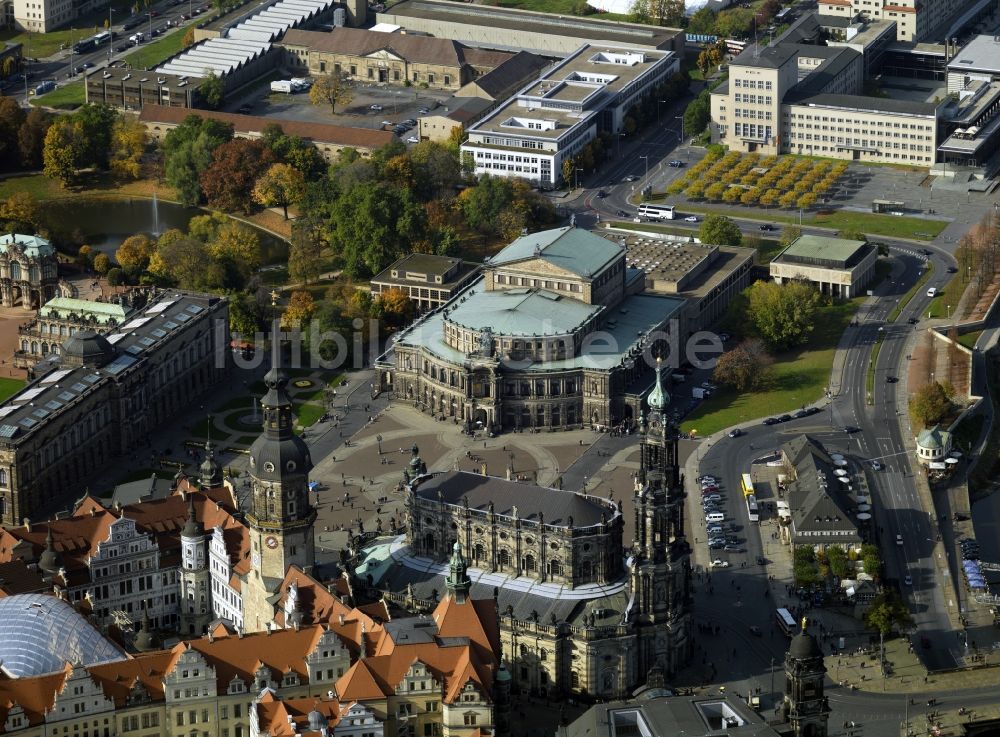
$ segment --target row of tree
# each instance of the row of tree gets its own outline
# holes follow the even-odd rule
[[[85,170],[110,170],[122,178],[138,178],[141,173],[141,163],[146,144],[145,128],[135,117],[119,113],[108,105],[91,103],[80,106],[74,114],[58,116],[46,130],[42,155],[43,171],[46,176],[57,180],[64,186],[75,184]]]
[[[12,97],[0,96],[0,171],[35,170],[42,166],[44,143],[47,131],[52,123],[53,116],[43,110],[33,108],[27,112]]]

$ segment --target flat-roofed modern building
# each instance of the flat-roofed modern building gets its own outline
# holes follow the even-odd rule
[[[646,292],[662,294],[683,298],[685,303],[680,335],[687,336],[708,328],[724,315],[729,305],[752,281],[756,250],[749,248],[722,246],[692,242],[686,239],[651,233],[621,232],[608,233],[609,238],[625,239],[627,267],[645,271]]]
[[[933,166],[938,134],[938,104],[861,95],[864,78],[864,56],[853,49],[790,44],[761,48],[750,46],[730,64],[730,79],[711,93],[712,139],[738,150],[766,154],[790,153],[873,162]]]
[[[683,299],[643,293],[644,272],[627,267],[625,249],[619,244],[583,230],[566,227],[520,237],[485,263],[483,276],[444,305],[401,332],[391,351],[378,359],[377,387],[394,392],[394,400],[408,403],[435,415],[453,418],[471,430],[555,429],[588,425],[606,427],[637,417],[650,374],[643,354],[662,349],[673,320],[681,319]]]
[[[582,44],[671,51],[680,56],[684,55],[685,35],[682,30],[649,25],[618,22],[576,16],[571,19],[556,14],[476,4],[458,4],[444,0],[404,0],[377,15],[378,21],[399,26],[408,31],[454,40],[471,45],[497,49],[522,50],[549,56],[563,56],[571,54]]]
[[[770,275],[779,284],[785,281],[807,281],[817,286],[821,292],[835,298],[848,299],[858,296],[874,277],[877,258],[877,248],[864,241],[814,235],[802,235],[782,251],[770,264]]]
[[[372,296],[377,296],[394,289],[402,290],[421,310],[432,309],[441,306],[461,290],[477,279],[481,270],[479,265],[456,258],[424,254],[410,254],[401,258],[373,278],[370,283]]]
[[[944,0],[873,0],[819,0],[818,9],[821,15],[852,19],[859,15],[878,20],[890,20],[896,23],[896,40],[904,42],[911,42],[938,39],[949,30],[944,25],[955,18],[963,8],[971,8],[975,3],[971,0],[955,3]]]
[[[562,179],[562,163],[577,154],[602,131],[616,134],[622,132],[627,112],[679,70],[679,58],[671,52],[603,47],[588,44],[582,47],[482,120],[468,128],[468,140],[461,146],[462,156],[470,158],[475,173],[524,178],[544,188],[555,187]]]

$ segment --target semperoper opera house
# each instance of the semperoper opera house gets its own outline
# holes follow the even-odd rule
[[[669,330],[671,320],[680,317],[685,300],[645,293],[645,272],[627,266],[624,246],[581,229],[565,227],[522,236],[484,263],[482,276],[439,309],[429,313],[400,333],[392,349],[377,361],[378,390],[393,392],[394,401],[406,402],[436,416],[447,417],[471,430],[559,429],[586,426],[611,426],[637,416],[642,396],[652,382],[644,356]]]
[[[228,303],[225,299],[202,294],[171,291],[152,296],[146,307],[106,336],[91,330],[79,330],[33,371],[38,378],[0,405],[0,522],[17,525],[27,517],[63,508],[80,493],[82,481],[118,457],[134,454],[137,448],[149,442],[152,431],[176,415],[196,397],[224,380],[229,362]]]

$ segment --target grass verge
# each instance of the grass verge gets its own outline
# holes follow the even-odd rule
[[[82,106],[85,102],[85,92],[83,80],[78,80],[60,85],[53,91],[40,96],[31,98],[31,104],[35,106],[69,110]]]
[[[885,332],[880,330],[876,339],[875,345],[872,350],[866,375],[866,403],[870,405],[873,403],[875,376],[879,352],[883,342]]]
[[[838,210],[827,214],[817,213],[802,216],[802,224],[829,228],[841,231],[862,232],[866,234],[925,241],[931,241],[947,227],[948,221],[865,213],[861,213]],[[683,205],[683,210],[707,214],[720,214],[735,218],[751,220],[762,220],[799,225],[799,214],[786,211],[719,206],[688,202]],[[657,194],[651,201],[660,201],[670,198]]]
[[[26,383],[24,380],[12,378],[0,378],[0,402],[4,401],[22,389]]]
[[[919,290],[924,286],[931,276],[933,269],[933,263],[928,261],[927,268],[923,274],[898,303],[888,316],[886,321],[890,323],[894,322],[899,316],[908,303]]]
[[[182,48],[184,33],[183,29],[171,29],[167,34],[157,41],[138,47],[137,50],[122,57],[136,69],[147,69],[156,65],[179,52]]]
[[[830,372],[837,343],[864,299],[859,297],[853,300],[828,306],[817,319],[813,334],[804,346],[776,355],[766,387],[757,391],[740,393],[724,387],[703,403],[682,423],[682,430],[705,436],[726,428],[765,416],[794,411],[819,399],[830,382]]]
[[[952,308],[956,307],[958,302],[961,298],[963,290],[961,284],[963,275],[957,272],[936,295],[932,300],[928,308],[928,317],[935,318],[948,317],[952,316]]]
[[[969,332],[959,336],[958,341],[959,344],[971,350],[974,349],[977,342],[983,331],[981,330]]]
[[[324,413],[325,411],[324,407],[320,405],[309,403],[303,403],[296,406],[296,412],[297,424],[304,428],[315,424]]]

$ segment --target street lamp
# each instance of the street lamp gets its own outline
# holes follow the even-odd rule
[[[377,434],[376,438],[378,445],[378,452],[380,456],[381,456],[383,452],[382,449],[382,442],[383,438],[381,434]]]
[[[574,167],[575,187],[573,188],[578,189],[579,187],[579,172],[584,170],[580,167]]]
[[[645,179],[648,178],[648,155],[643,155],[645,156],[640,156],[639,158],[645,161],[645,166],[644,185],[645,183]]]
[[[680,140],[682,144],[684,137],[684,120],[683,116],[675,116],[675,119],[680,121]]]

